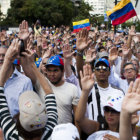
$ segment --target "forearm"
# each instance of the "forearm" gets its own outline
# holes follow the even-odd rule
[[[120,135],[120,140],[132,140],[132,135],[131,120],[131,115],[129,115],[126,113],[122,111],[121,113],[120,120],[120,131],[119,129]]]
[[[49,94],[53,92],[47,80],[46,79],[40,72],[36,67],[34,63],[31,64],[33,72],[33,73],[35,76],[35,77],[39,82],[43,89],[46,94]]]
[[[85,115],[87,104],[88,96],[87,91],[82,91],[82,96],[81,94],[80,100],[78,104],[78,106],[76,112],[75,119],[76,123],[80,126],[80,129],[84,132],[89,135],[98,130],[99,130],[99,123],[95,121],[91,120],[89,120],[89,119],[85,117]]]
[[[85,114],[86,110],[88,97],[88,92],[87,94],[88,90],[87,92],[82,90],[82,93],[77,107],[76,111],[75,115],[76,113],[75,118],[76,122],[78,123],[82,123],[83,119],[85,118]]]
[[[54,94],[50,94],[50,95],[45,96],[45,101],[48,118],[48,120],[46,126],[47,127],[52,130],[53,130],[53,129],[57,124],[58,115],[57,112],[56,100]]]
[[[123,75],[123,67],[124,65],[127,61],[127,57],[122,56],[124,57],[122,57],[121,65],[121,69],[120,72],[121,70],[121,75]]]
[[[128,37],[127,43],[127,47],[128,49],[131,48],[132,36],[130,34]]]
[[[80,77],[80,71],[84,70],[83,69],[84,61],[83,60],[83,56],[81,56],[77,55],[76,58],[76,64],[78,75],[80,86],[81,88]]]
[[[0,72],[0,86],[2,86],[3,87],[8,77],[8,75],[9,71],[12,66],[12,63],[9,61],[5,59],[1,69]]]
[[[70,64],[71,60],[64,59],[64,64],[65,74],[66,78],[71,76],[72,72],[71,65]]]

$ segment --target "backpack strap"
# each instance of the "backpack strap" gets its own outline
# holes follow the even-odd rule
[[[104,130],[105,124],[105,120],[101,113],[101,109],[100,100],[99,88],[98,90],[97,84],[94,84],[96,97],[97,105],[98,110],[98,114],[97,119],[100,124],[100,130]]]

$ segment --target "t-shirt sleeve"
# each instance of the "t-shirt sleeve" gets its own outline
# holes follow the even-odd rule
[[[80,98],[78,92],[78,90],[76,86],[73,86],[73,97],[72,104],[74,105],[78,105],[79,99]]]

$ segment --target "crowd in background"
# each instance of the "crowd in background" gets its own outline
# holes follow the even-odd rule
[[[114,31],[100,30],[96,27],[92,28],[92,30],[82,29],[78,33],[74,33],[68,26],[54,27],[42,27],[40,22],[38,19],[30,32],[29,32],[28,22],[24,20],[19,26],[19,32],[15,32],[8,34],[4,29],[0,33],[0,115],[1,139],[11,140],[15,139],[36,140],[44,139],[61,140],[65,139],[72,140],[103,140],[124,140],[139,139],[139,132],[140,124],[139,120],[140,102],[140,48],[140,36],[135,29],[135,26],[131,26],[127,32],[123,31],[114,33]]]

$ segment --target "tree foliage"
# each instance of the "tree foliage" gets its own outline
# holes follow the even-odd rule
[[[59,26],[63,24],[64,25],[70,25],[75,16],[76,17],[78,17],[78,19],[87,18],[89,17],[89,14],[90,6],[82,1],[80,5],[77,10],[77,15],[75,15],[75,10],[74,3],[69,0],[12,0],[11,3],[11,7],[8,11],[8,15],[6,19],[3,21],[3,25],[4,24],[12,26],[16,26],[24,19],[28,21],[30,25],[36,21],[39,18],[42,24],[43,25],[47,25],[49,26],[54,25]]]

